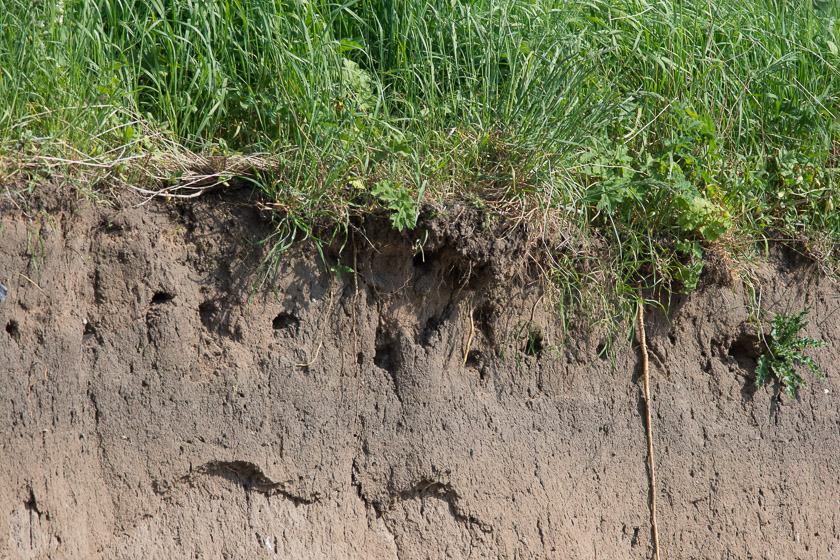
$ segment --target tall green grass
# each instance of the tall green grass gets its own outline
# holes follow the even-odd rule
[[[563,232],[605,238],[613,251],[605,268],[619,290],[641,277],[655,284],[691,290],[702,265],[701,255],[712,246],[741,247],[759,237],[840,239],[836,208],[840,95],[840,5],[837,1],[577,0],[361,0],[342,2],[310,0],[5,0],[0,15],[0,162],[0,177],[27,156],[49,165],[77,161],[100,167],[150,157],[176,146],[186,154],[260,154],[273,164],[250,179],[277,203],[280,247],[324,219],[346,225],[349,215],[378,207],[404,215],[423,197],[465,201],[510,218],[534,217],[554,259],[561,259]],[[573,274],[565,280],[579,284],[584,280]]]

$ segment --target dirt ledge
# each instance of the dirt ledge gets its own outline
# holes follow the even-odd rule
[[[598,358],[599,337],[572,332],[563,351],[552,350],[560,324],[539,304],[540,283],[508,273],[518,234],[477,223],[473,216],[419,224],[430,233],[419,260],[411,243],[372,220],[356,246],[357,275],[329,276],[311,248],[302,245],[286,255],[270,285],[251,294],[265,246],[256,244],[270,229],[242,191],[187,203],[115,209],[55,192],[24,210],[5,194],[0,195],[0,280],[10,291],[0,308],[0,418],[6,427],[0,440],[0,558],[647,558],[650,554],[646,453],[636,350],[624,343],[612,361]],[[774,312],[812,308],[807,334],[828,343],[812,355],[830,376],[789,400],[755,384],[755,351],[749,340],[748,294],[743,286],[715,284],[672,303],[667,315],[649,311],[662,558],[840,558],[840,379],[832,365],[840,360],[840,289],[781,253],[757,274],[764,309]],[[501,360],[498,351],[530,316],[543,330],[547,348],[532,356],[514,344]]]

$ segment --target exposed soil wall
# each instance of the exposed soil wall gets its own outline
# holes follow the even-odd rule
[[[0,280],[8,289],[0,320],[0,558],[647,558],[651,555],[646,447],[637,348],[621,342],[614,360],[598,358],[599,338],[573,326],[561,351],[551,348],[562,338],[559,321],[546,312],[539,282],[511,273],[518,233],[497,231],[468,212],[420,222],[429,233],[422,256],[414,256],[412,237],[401,237],[373,221],[345,247],[341,263],[360,272],[329,275],[312,247],[304,243],[283,256],[275,278],[253,291],[267,246],[255,244],[272,230],[241,191],[187,203],[151,203],[138,209],[128,197],[117,208],[52,193],[28,202],[0,193]],[[757,271],[762,308],[773,312],[812,309],[806,334],[828,342],[812,354],[829,376],[825,386],[815,381],[794,400],[777,397],[778,387],[755,387],[756,346],[745,287],[725,276],[662,311],[648,310],[661,546],[664,558],[840,558],[840,327],[840,290],[795,257],[780,251]],[[541,327],[537,356],[524,352],[524,339],[510,342],[529,320]]]

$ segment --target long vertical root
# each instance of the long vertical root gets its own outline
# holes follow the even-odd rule
[[[474,337],[475,329],[474,320],[473,316],[474,310],[471,305],[468,309],[468,313],[470,325],[470,329],[464,352],[462,365],[466,365],[468,360],[471,343]]]
[[[319,337],[319,343],[314,355],[310,361],[303,363],[297,363],[295,367],[303,368],[310,367],[318,360],[319,354],[323,346],[324,332],[332,310],[334,297],[335,293],[330,286],[330,296],[328,306],[322,321]]]
[[[654,455],[650,399],[649,366],[649,361],[646,340],[644,317],[644,303],[640,295],[640,299],[638,308],[637,335],[641,347],[644,383],[645,408],[649,466],[650,503],[654,556],[655,560],[659,560],[659,544],[656,514],[656,489],[654,463]]]

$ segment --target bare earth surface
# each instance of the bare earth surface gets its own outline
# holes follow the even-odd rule
[[[305,243],[281,257],[276,276],[254,291],[271,227],[239,191],[180,204],[123,199],[121,209],[53,193],[28,201],[0,193],[0,280],[9,290],[0,312],[0,558],[499,558],[642,559],[651,555],[647,458],[638,348],[621,341],[614,360],[598,358],[600,339],[572,326],[562,352],[551,348],[562,336],[559,322],[547,313],[539,283],[510,273],[519,233],[497,230],[466,210],[420,221],[429,233],[422,255],[414,256],[412,236],[400,237],[374,221],[346,244],[341,264],[360,272],[329,276],[315,250]],[[828,346],[810,352],[828,375],[826,385],[815,380],[792,401],[772,387],[755,387],[757,339],[749,319],[747,290],[723,272],[693,295],[672,302],[667,314],[647,308],[662,558],[840,559],[840,289],[800,260],[777,249],[769,265],[756,270],[763,310],[796,312],[810,306],[808,335],[825,340]],[[524,354],[524,338],[511,342],[532,317],[548,347],[536,356]]]

